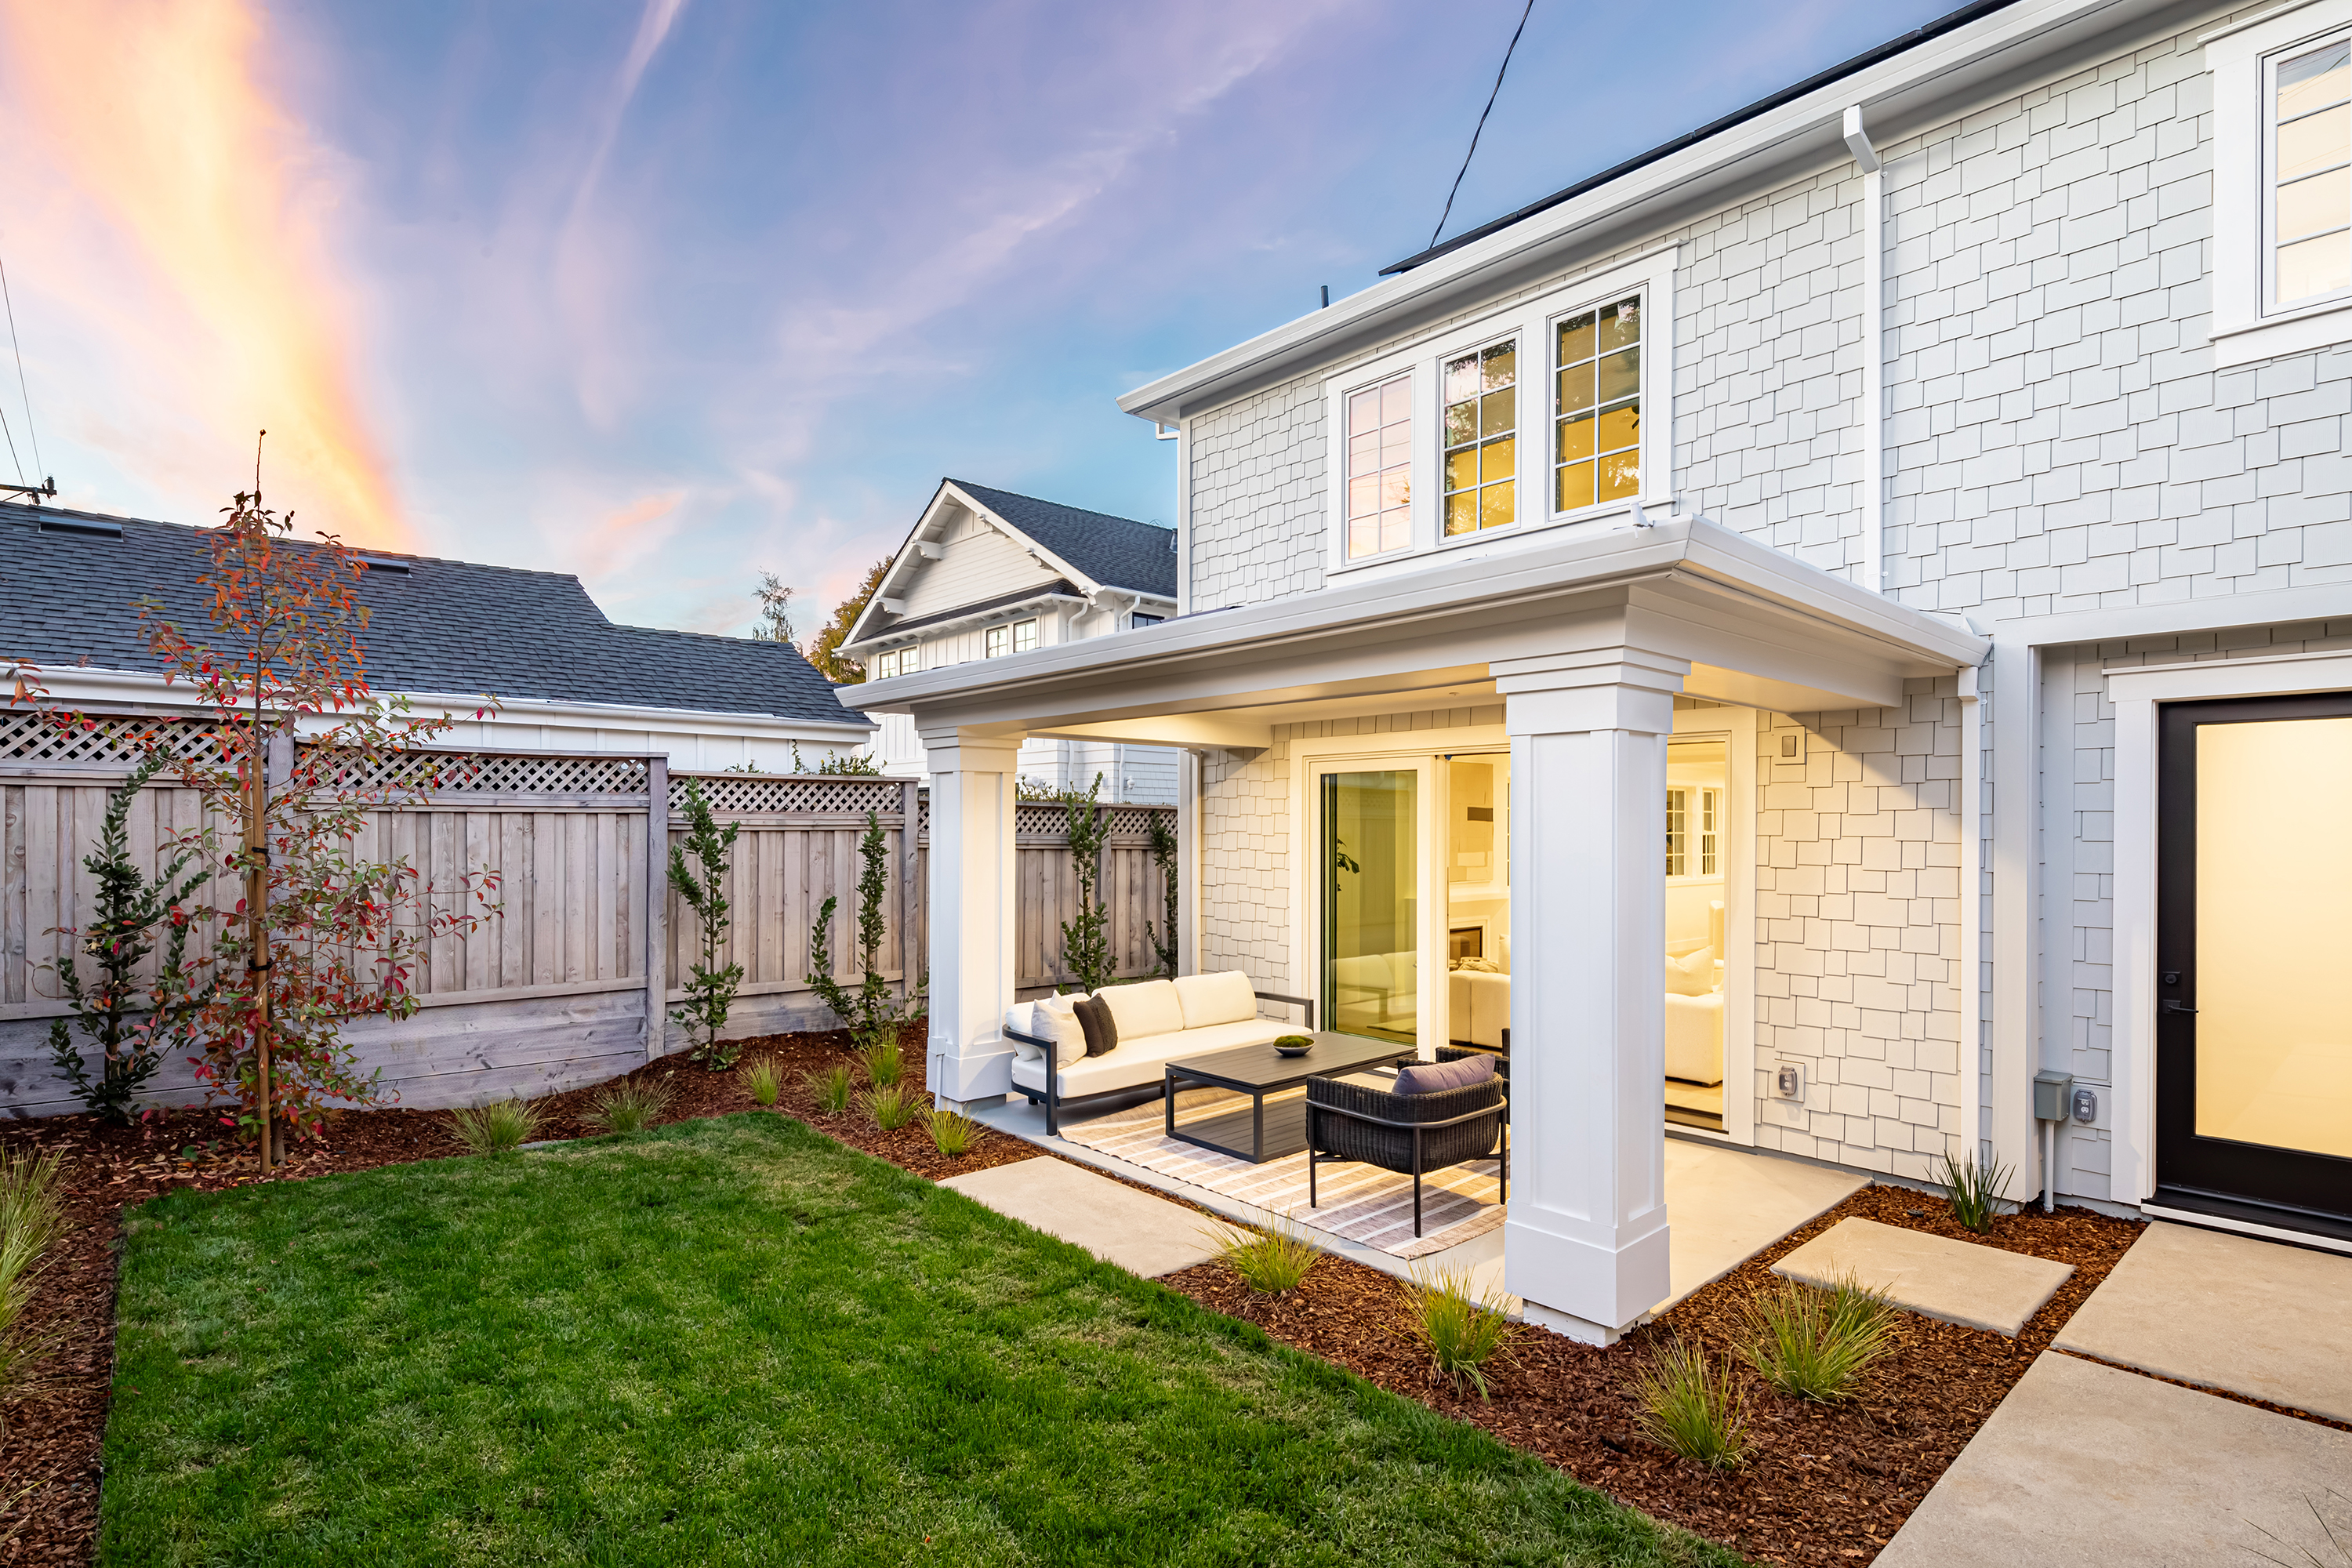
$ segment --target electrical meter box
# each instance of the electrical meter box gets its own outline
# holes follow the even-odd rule
[[[2038,1121],[2063,1121],[2070,1117],[2073,1079],[2071,1074],[2050,1069],[2038,1071],[2033,1081],[2034,1113]]]

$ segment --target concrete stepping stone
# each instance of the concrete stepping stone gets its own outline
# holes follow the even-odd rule
[[[2041,1355],[1875,1560],[1875,1568],[2006,1568],[2244,1563],[2335,1563],[2342,1560],[2328,1536],[2352,1542],[2351,1434],[2061,1354]]]
[[[2124,1365],[2271,1402],[2340,1422],[2352,1417],[2352,1258],[2159,1221],[2150,1226],[2063,1329],[2054,1344]]]
[[[1097,1257],[1145,1278],[1159,1277],[1206,1260],[1215,1254],[1209,1237],[1216,1223],[1196,1210],[1150,1194],[1056,1158],[1042,1156],[948,1178],[940,1184],[1034,1228],[1087,1249]]]
[[[1897,1305],[1928,1317],[2014,1337],[2074,1271],[2074,1266],[1851,1216],[1775,1263],[1773,1272],[1819,1286],[1831,1286],[1850,1276],[1866,1287],[1884,1291]]]

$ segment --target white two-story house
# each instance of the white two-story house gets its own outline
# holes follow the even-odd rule
[[[1948,1153],[2012,1166],[2011,1195],[2035,1192],[2352,1248],[2352,1020],[2329,982],[2352,940],[2352,0],[2240,7],[2127,0],[1982,3],[1391,269],[1371,288],[1129,394],[1125,410],[1179,429],[1179,617],[1132,634],[884,677],[843,700],[912,724],[934,778],[932,926],[931,1083],[950,1099],[1003,1093],[1011,971],[992,913],[1010,902],[1010,790],[1023,736],[1075,733],[1182,749],[1189,963],[1247,970],[1263,992],[1319,995],[1327,1026],[1436,1047],[1508,1021],[1514,1124],[1504,1279],[1535,1321],[1604,1342],[1668,1294],[1663,1141],[1687,1137],[1921,1180]]]
[[[882,679],[1154,626],[1177,614],[1176,531],[953,479],[942,480],[839,650],[865,664],[870,679]],[[1180,754],[1170,749],[1087,738],[1031,735],[1017,752],[1016,772],[1034,787],[1084,790],[1099,773],[1105,799],[1163,805],[1176,801]],[[884,715],[875,746],[886,771],[910,777],[927,773],[925,752],[909,718]]]

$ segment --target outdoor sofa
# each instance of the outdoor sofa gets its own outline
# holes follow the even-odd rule
[[[1034,1022],[1035,1004],[1022,1004],[1007,1014],[1004,1033],[1016,1050],[1011,1078],[1015,1090],[1045,1106],[1048,1134],[1057,1135],[1060,1111],[1069,1105],[1164,1085],[1164,1068],[1172,1059],[1246,1046],[1268,1044],[1282,1035],[1298,1032],[1299,1026],[1258,1016],[1261,1003],[1287,1004],[1304,1008],[1307,1030],[1314,1028],[1314,1006],[1307,999],[1256,992],[1245,973],[1231,972],[1107,985],[1092,994],[1108,1007],[1116,1025],[1117,1045],[1101,1055],[1087,1055],[1081,1043],[1073,1057],[1071,1040]],[[1049,1070],[1048,1060],[1059,1055],[1059,1070]]]

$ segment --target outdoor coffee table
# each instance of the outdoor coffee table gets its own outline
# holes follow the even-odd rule
[[[1416,1055],[1415,1047],[1349,1035],[1318,1032],[1308,1035],[1315,1046],[1297,1058],[1279,1057],[1271,1044],[1237,1047],[1167,1062],[1163,1078],[1167,1136],[1259,1164],[1307,1148],[1307,1113],[1304,1097],[1267,1108],[1268,1094],[1302,1085],[1311,1077],[1346,1073],[1391,1064]],[[1181,1085],[1216,1087],[1250,1095],[1249,1109],[1223,1110],[1179,1125],[1175,1100]]]

